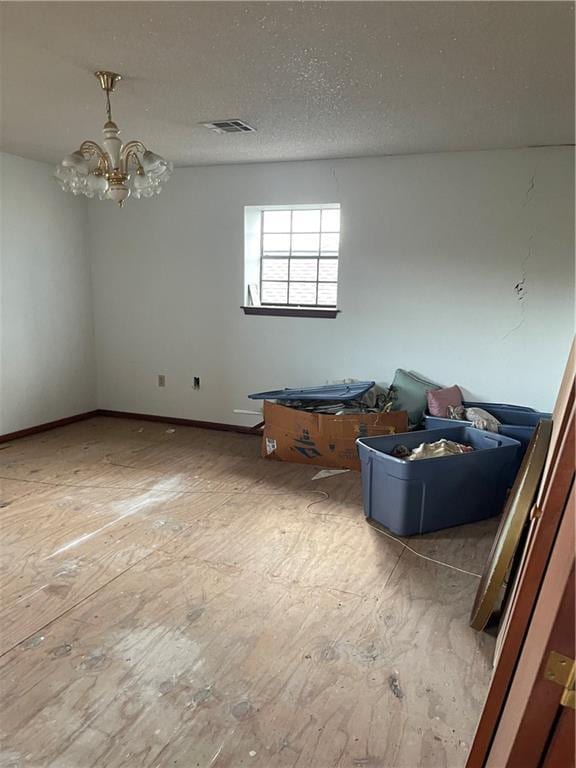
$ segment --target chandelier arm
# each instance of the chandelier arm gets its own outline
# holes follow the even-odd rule
[[[126,173],[129,168],[130,161],[133,161],[136,167],[138,173],[144,173],[140,159],[137,152],[135,150],[131,150],[126,153],[124,160],[125,168]]]
[[[120,155],[121,163],[125,169],[127,169],[129,160],[133,154],[136,158],[140,165],[140,161],[138,157],[138,153],[144,154],[147,150],[144,144],[138,140],[131,140],[122,146]]]
[[[146,147],[137,139],[132,140],[134,141],[129,141],[124,144],[121,151],[120,156],[124,159],[128,158],[128,154],[141,152],[139,153],[143,154],[147,151]]]
[[[107,153],[95,142],[91,140],[85,140],[80,146],[79,150],[82,155],[90,157],[96,156],[98,158],[99,162],[104,164],[106,171],[110,170],[110,162]]]

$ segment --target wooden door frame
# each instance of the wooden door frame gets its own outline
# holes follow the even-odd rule
[[[524,768],[538,768],[561,708],[560,700],[565,688],[546,677],[545,672],[550,653],[554,651],[570,658],[574,659],[575,545],[575,529],[576,493],[573,486],[556,539],[546,574],[523,647],[522,652],[486,763],[486,768],[501,768],[505,766]]]
[[[545,574],[547,565],[574,479],[576,431],[574,352],[573,347],[554,414],[555,425],[550,452],[551,459],[546,466],[535,508],[525,555],[520,566],[516,584],[507,610],[499,643],[499,653],[484,707],[468,757],[466,768],[484,768],[520,656],[528,628]]]

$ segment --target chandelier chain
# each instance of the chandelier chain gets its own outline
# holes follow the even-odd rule
[[[106,105],[108,121],[112,122],[111,104],[110,99],[110,93],[108,89],[106,89]]]

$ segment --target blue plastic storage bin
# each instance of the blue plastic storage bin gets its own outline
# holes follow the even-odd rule
[[[499,514],[505,502],[507,490],[513,478],[519,449],[518,440],[466,426],[452,426],[447,428],[384,436],[361,438],[357,440],[361,465],[364,512],[367,518],[377,521],[398,535],[407,536],[429,532],[484,519]],[[389,455],[398,444],[413,449],[423,442],[434,442],[442,438],[474,446],[474,452],[445,457],[406,461]]]
[[[520,444],[517,467],[521,461],[530,441],[535,428],[540,419],[550,419],[553,415],[526,407],[497,403],[463,402],[464,407],[480,407],[487,411],[501,422],[499,433],[517,440]],[[461,422],[450,419],[431,416],[425,413],[425,429],[432,429],[442,428],[456,424],[463,424],[470,425],[472,422]]]

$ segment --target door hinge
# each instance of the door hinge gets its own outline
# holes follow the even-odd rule
[[[575,661],[571,658],[558,653],[554,651],[550,651],[544,672],[546,679],[559,685],[564,688],[560,702],[562,706],[570,707],[572,709],[576,709],[575,679]]]

